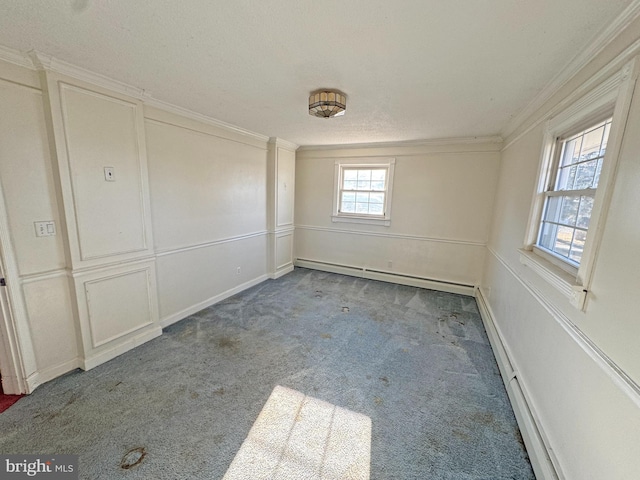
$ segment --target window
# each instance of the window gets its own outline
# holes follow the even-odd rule
[[[336,171],[333,222],[347,222],[390,225],[391,189],[395,159],[372,159],[371,163],[353,163],[345,161],[336,163]]]
[[[544,194],[545,200],[536,246],[562,260],[577,269],[580,265],[593,209],[595,195],[602,170],[605,153],[612,120],[608,118],[574,134],[557,139],[556,153]]]
[[[601,241],[611,199],[626,120],[629,114],[639,64],[635,59],[594,88],[589,83],[566,98],[562,110],[552,111],[545,127],[538,182],[534,194],[524,244],[520,252],[520,261],[561,294],[567,297],[571,305],[583,311],[587,309],[593,275],[598,258],[598,246]]]

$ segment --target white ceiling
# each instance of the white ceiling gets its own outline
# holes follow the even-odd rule
[[[495,135],[504,130],[510,119],[530,103],[564,67],[630,4],[633,0],[348,0],[33,0],[0,0],[0,44],[24,52],[35,50],[150,92],[155,98],[267,136],[278,137],[302,145],[362,143]],[[346,116],[322,120],[307,114],[308,93],[319,88],[337,88],[348,95]]]

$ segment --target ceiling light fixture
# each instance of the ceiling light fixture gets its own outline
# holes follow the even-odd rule
[[[317,117],[326,118],[344,115],[346,107],[346,96],[340,92],[324,90],[311,94],[309,98],[309,114]]]

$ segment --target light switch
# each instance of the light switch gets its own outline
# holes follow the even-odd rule
[[[115,174],[114,167],[104,167],[104,171],[105,181],[111,181],[111,182],[115,181]]]
[[[56,235],[55,221],[43,221],[41,222],[34,222],[37,237],[52,236]]]

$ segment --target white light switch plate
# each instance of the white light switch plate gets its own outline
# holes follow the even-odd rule
[[[52,236],[56,236],[56,229],[54,221],[44,221],[40,222],[34,222],[36,233],[36,237]]]

